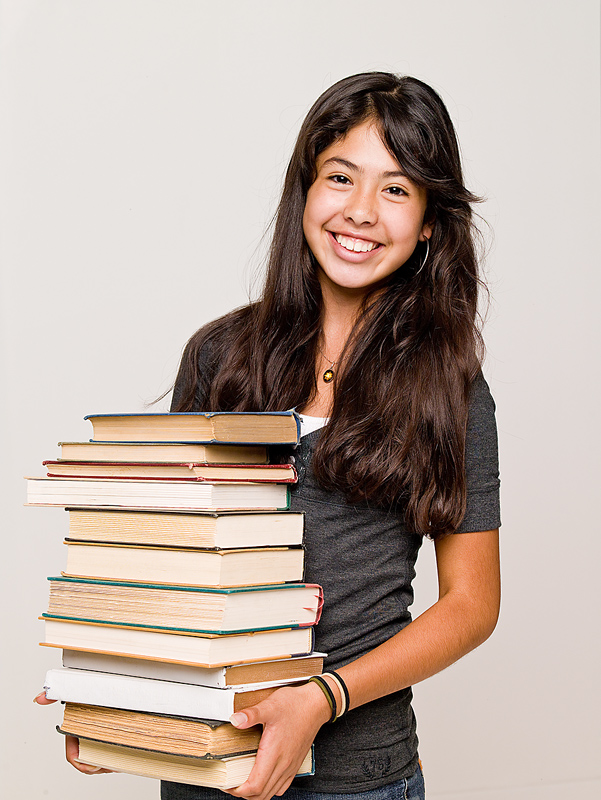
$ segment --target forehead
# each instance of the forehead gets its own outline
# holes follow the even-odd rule
[[[350,129],[346,134],[335,141],[322,151],[317,158],[317,168],[319,169],[327,162],[335,163],[338,158],[344,160],[363,170],[368,169],[375,169],[381,172],[396,172],[401,173],[401,167],[385,145],[377,124],[372,121],[366,121]]]

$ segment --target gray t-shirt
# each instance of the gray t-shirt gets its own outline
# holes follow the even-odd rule
[[[324,586],[324,606],[321,619],[316,629],[316,648],[328,653],[325,669],[336,669],[383,643],[411,621],[409,608],[413,600],[412,581],[415,575],[414,566],[423,537],[406,531],[401,514],[391,513],[364,505],[349,505],[343,496],[322,490],[316,482],[311,469],[311,454],[320,434],[317,430],[304,437],[293,455],[300,480],[292,489],[291,510],[305,512],[306,580]],[[356,792],[374,789],[412,775],[417,766],[417,741],[415,720],[411,706],[411,689],[406,689],[352,710],[334,724],[323,726],[315,741],[316,772],[314,776],[296,780],[294,785],[323,792]],[[500,526],[497,438],[493,402],[485,379],[479,376],[473,386],[466,445],[466,470],[468,486],[468,506],[460,531],[473,532],[494,529]]]
[[[300,480],[292,489],[291,510],[305,512],[306,581],[320,584],[325,591],[322,618],[316,628],[316,649],[328,653],[324,669],[336,669],[383,643],[412,621],[409,608],[413,600],[412,581],[415,575],[414,566],[423,537],[407,532],[401,515],[364,505],[350,505],[342,495],[324,490],[316,483],[311,467],[311,455],[320,434],[319,430],[302,437],[297,448],[279,448],[272,453],[276,460],[294,459]],[[417,766],[417,740],[415,719],[411,705],[412,692],[407,688],[352,710],[334,724],[323,726],[315,740],[315,776],[295,779],[294,785],[319,792],[361,792],[387,785],[413,774]],[[459,532],[473,532],[494,529],[500,526],[497,438],[493,401],[484,377],[479,376],[473,386],[466,441],[467,510]],[[163,797],[184,798],[183,793],[169,795],[166,783],[163,787]],[[195,797],[192,786],[188,797]]]

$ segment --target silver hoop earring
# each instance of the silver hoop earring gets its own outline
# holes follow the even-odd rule
[[[428,258],[429,254],[429,239],[425,238],[426,247],[426,251],[424,256],[418,269],[415,274],[417,275],[422,269],[424,266]]]

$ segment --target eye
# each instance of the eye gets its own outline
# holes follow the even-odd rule
[[[407,196],[407,192],[400,186],[395,185],[387,188],[385,191],[392,195],[392,196],[397,197]]]
[[[329,177],[329,180],[334,183],[342,185],[346,185],[350,183],[350,179],[346,176],[341,174],[336,174]]]

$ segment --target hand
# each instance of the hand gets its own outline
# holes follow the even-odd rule
[[[79,771],[85,774],[100,774],[113,772],[110,770],[82,763],[76,760],[79,754],[79,741],[75,736],[67,735],[65,738],[65,744],[66,758],[69,763]],[[43,691],[35,697],[33,702],[43,705],[53,704],[57,700],[51,700],[47,698],[45,692]]]
[[[290,785],[312,744],[318,730],[330,717],[330,709],[322,690],[314,683],[308,683],[301,686],[281,688],[260,703],[235,714],[229,719],[236,728],[244,729],[259,724],[264,727],[254,766],[246,782],[235,789],[228,790],[231,795],[252,800],[267,800],[274,795],[282,795]]]

